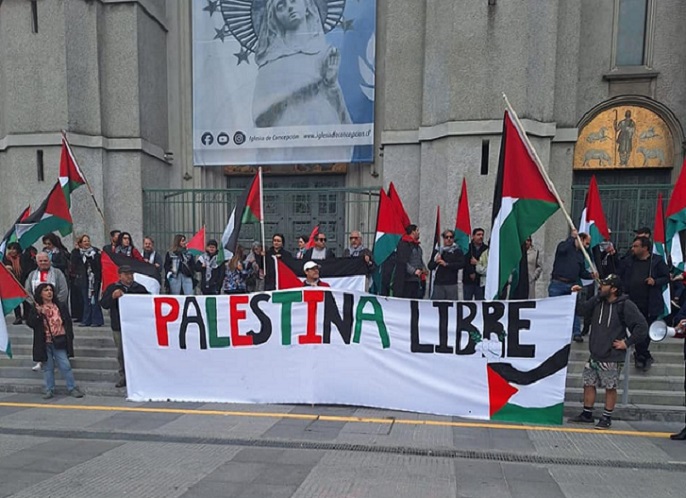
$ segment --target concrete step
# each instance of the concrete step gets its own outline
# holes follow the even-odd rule
[[[630,374],[629,381],[629,390],[646,390],[669,391],[681,391],[683,394],[684,379],[683,375],[679,376],[659,376],[652,374],[652,372],[633,375]],[[581,375],[575,375],[573,376],[568,376],[566,380],[566,388],[579,388],[583,387],[583,380]]]
[[[637,405],[629,404],[625,405],[617,404],[613,412],[613,420],[638,421],[683,422],[686,415],[686,407],[682,406],[654,405]],[[565,425],[575,426],[578,424],[571,424],[567,422],[567,418],[579,415],[582,409],[582,403],[578,402],[565,402],[564,409]],[[600,417],[603,406],[603,399],[602,396],[597,399],[594,414],[596,418]]]
[[[90,369],[115,370],[119,367],[116,359],[114,349],[111,357],[82,357],[77,355],[69,360],[73,369]],[[30,355],[21,355],[15,354],[12,359],[5,357],[0,357],[0,367],[14,367],[31,368],[35,363]]]
[[[78,343],[74,346],[75,353],[75,357],[80,358],[98,358],[107,357],[116,358],[116,349],[113,342],[111,347],[84,347]],[[17,345],[12,342],[12,350],[15,359],[24,357],[31,358],[32,356],[32,344],[27,344]]]
[[[119,377],[115,368],[110,370],[73,368],[75,379],[79,382],[110,382],[115,383]],[[32,379],[37,377],[42,378],[42,371],[35,372],[28,366],[0,366],[0,379],[11,379],[15,380],[22,379]],[[60,375],[59,370],[55,366],[55,374],[58,378]]]
[[[684,364],[684,355],[683,350],[664,351],[656,352],[651,349],[651,352],[656,361],[664,363],[672,363],[676,364],[679,363]],[[574,350],[570,351],[569,361],[584,361],[589,358],[589,354],[588,350]]]
[[[111,332],[107,334],[103,334],[99,337],[92,336],[90,337],[83,337],[75,336],[74,343],[75,348],[114,348],[114,341]],[[33,336],[20,336],[18,337],[11,337],[10,340],[12,346],[13,351],[16,346],[26,346],[24,345],[33,346]]]
[[[649,375],[654,376],[681,376],[683,379],[684,371],[684,363],[662,363],[658,362],[653,364],[651,369],[649,371]],[[568,365],[568,375],[574,375],[581,376],[586,362],[584,361],[571,361]],[[633,364],[628,366],[630,375],[644,375],[643,370],[640,371],[634,368]]]
[[[684,392],[682,383],[680,389],[673,391],[651,390],[645,390],[630,388],[629,393],[629,404],[638,405],[675,406],[684,406]],[[565,401],[581,403],[583,394],[583,388],[579,387],[567,387],[565,393]],[[602,389],[598,399],[602,399]],[[619,395],[621,400],[621,388]]]
[[[45,391],[42,375],[38,374],[35,379],[10,379],[0,378],[0,392],[11,393],[28,393],[39,394]],[[114,388],[115,382],[94,382],[82,381],[76,376],[76,385],[88,396],[101,396],[126,397],[126,388]],[[58,395],[66,395],[67,391],[63,381],[57,372],[56,377],[56,386],[55,393]]]

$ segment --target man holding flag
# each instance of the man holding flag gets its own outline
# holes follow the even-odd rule
[[[435,275],[433,281],[433,287],[431,297],[432,300],[441,300],[458,301],[458,290],[457,286],[459,270],[465,267],[465,257],[461,250],[455,241],[455,232],[452,230],[445,230],[441,235],[443,240],[443,244],[435,250],[434,256],[428,264],[429,271],[435,270]]]

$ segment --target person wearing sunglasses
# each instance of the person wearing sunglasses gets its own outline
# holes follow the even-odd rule
[[[454,230],[445,230],[442,234],[443,244],[435,252],[433,258],[429,261],[428,266],[429,270],[435,271],[431,296],[431,300],[443,300],[458,301],[458,278],[459,270],[464,268],[465,264],[465,258],[463,253],[454,240]]]
[[[367,266],[368,273],[373,273],[375,266],[373,259],[372,252],[363,245],[361,231],[353,230],[349,237],[349,247],[345,249],[343,256],[346,257],[358,257],[363,258]]]
[[[320,232],[314,239],[314,246],[306,251],[303,259],[307,261],[316,260],[332,259],[336,257],[334,251],[331,249],[326,247],[327,238],[326,235]]]

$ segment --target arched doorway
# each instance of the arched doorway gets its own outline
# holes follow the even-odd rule
[[[575,220],[579,219],[584,206],[585,195],[592,176],[596,177],[608,224],[613,234],[613,241],[620,250],[629,246],[637,228],[644,226],[653,227],[658,194],[662,193],[665,204],[668,199],[672,184],[682,159],[681,143],[683,135],[680,123],[669,109],[650,99],[637,96],[627,96],[616,98],[597,106],[586,114],[579,123],[579,134],[575,147],[573,167],[572,214]]]

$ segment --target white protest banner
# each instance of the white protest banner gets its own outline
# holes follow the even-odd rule
[[[322,288],[305,288],[243,295],[219,296],[123,296],[121,316],[129,399],[134,401],[161,400],[251,403],[315,403],[357,405],[472,418],[561,424],[575,295],[528,301],[441,302],[384,298],[364,293]]]

